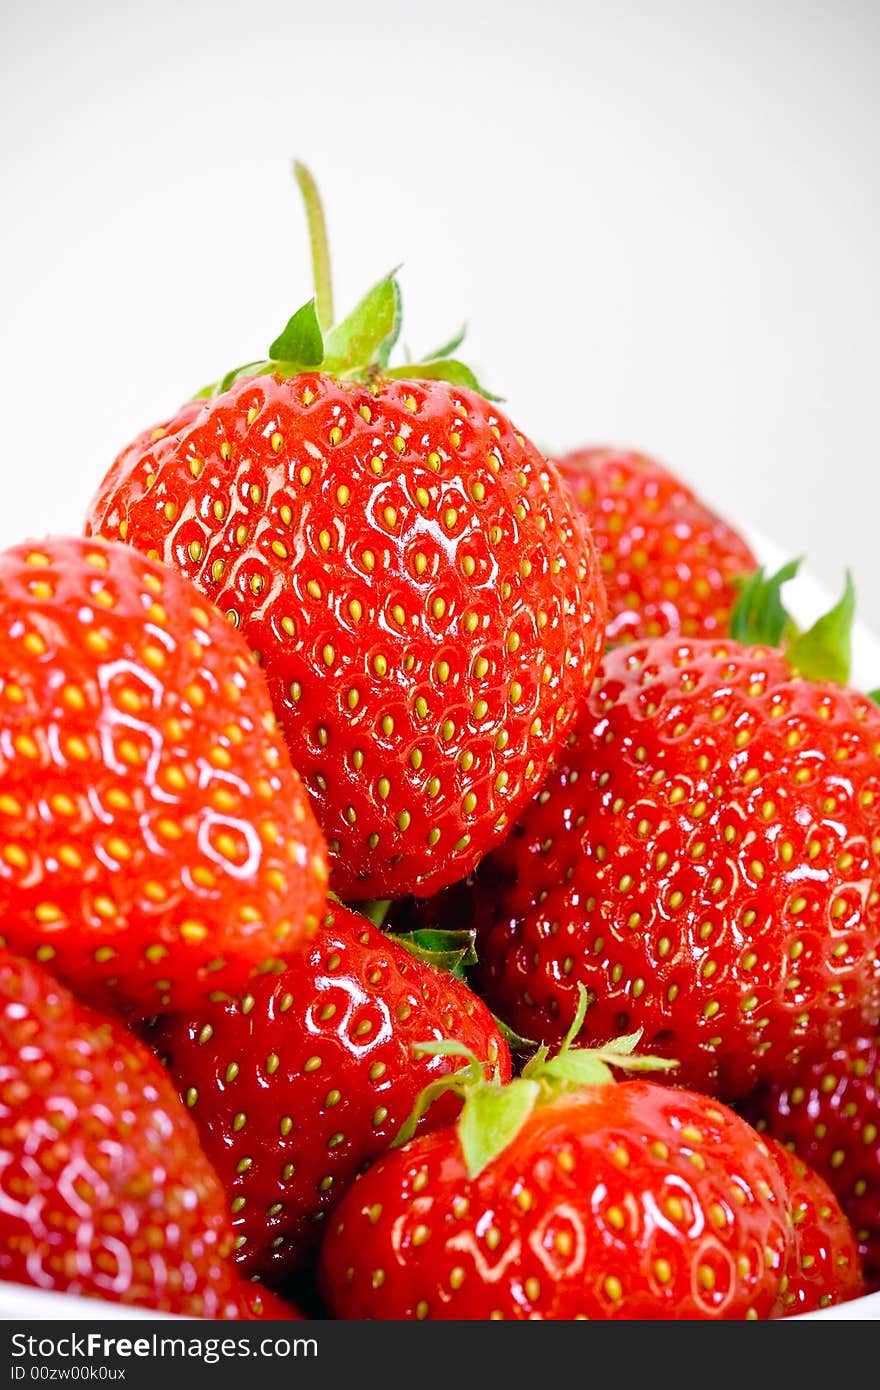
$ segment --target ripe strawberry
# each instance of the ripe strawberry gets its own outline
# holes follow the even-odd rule
[[[679,634],[689,637],[725,636],[737,595],[737,578],[758,568],[747,542],[704,504],[660,463],[639,453],[607,448],[585,448],[554,460],[587,518],[597,547],[609,608],[607,639],[612,643]]]
[[[199,1145],[194,1125],[181,1105],[169,1079],[150,1052],[119,1023],[104,1018],[80,1003],[38,965],[0,953],[0,1279],[50,1290],[132,1304],[191,1317],[221,1317],[239,1281],[230,1254],[233,1242],[223,1189]]]
[[[821,1174],[838,1198],[857,1235],[866,1276],[873,1287],[880,1287],[880,1058],[880,1037],[875,1033],[838,1048],[813,1062],[803,1064],[788,1082],[769,1085],[756,1091],[743,1108],[753,1124],[796,1152],[800,1158]]]
[[[241,1319],[277,1321],[302,1320],[303,1315],[290,1303],[258,1282],[241,1278],[238,1294],[237,1314]]]
[[[449,358],[389,369],[388,355],[399,330],[399,290],[391,275],[374,288],[351,316],[323,337],[314,301],[295,314],[265,360],[229,374],[197,410],[193,403],[127,448],[105,478],[89,511],[89,532],[126,542],[181,569],[239,628],[262,661],[277,715],[329,843],[336,892],[349,900],[433,891],[466,875],[528,801],[571,726],[576,704],[592,678],[603,641],[605,601],[592,542],[555,469],[482,393],[469,369]]]
[[[832,1191],[821,1177],[798,1157],[771,1138],[764,1138],[786,1184],[789,1211],[793,1226],[794,1238],[781,1284],[777,1310],[778,1316],[793,1316],[812,1312],[859,1297],[865,1292],[858,1246],[853,1232]]]
[[[0,913],[4,942],[14,951],[37,957],[93,1001],[122,1003],[143,1016],[171,1003],[190,1007],[212,990],[242,991],[251,975],[297,948],[303,933],[314,929],[322,913],[326,871],[322,839],[274,721],[264,684],[242,639],[181,576],[121,545],[78,539],[53,539],[0,553]]]
[[[525,1037],[553,1040],[566,1032],[584,984],[593,997],[586,1024],[588,1039],[607,1039],[623,1029],[643,1028],[646,1047],[679,1060],[682,1083],[729,1097],[744,1094],[761,1080],[784,1080],[800,1063],[875,1025],[880,1017],[880,711],[865,697],[834,681],[804,679],[810,671],[843,669],[831,659],[828,636],[853,615],[850,589],[843,603],[783,651],[729,641],[667,639],[615,649],[606,658],[571,744],[507,840],[475,877],[481,982],[491,1006]]]
[[[280,977],[258,981],[241,1003],[216,1004],[192,1017],[165,1016],[155,1040],[199,1126],[203,1144],[225,1184],[231,1202],[241,1268],[277,1283],[304,1258],[320,1232],[320,1225],[363,1165],[386,1150],[427,1082],[446,1075],[457,1064],[448,1057],[415,1055],[412,1045],[428,1040],[460,1038],[506,1079],[511,1074],[508,1049],[486,1008],[462,983],[421,962],[358,915],[334,903],[318,939],[300,964]],[[451,1094],[430,1119],[439,1124],[456,1113]]]
[[[507,1089],[474,1080],[457,1127],[447,1126],[386,1155],[360,1178],[339,1206],[321,1249],[321,1283],[329,1308],[335,1317],[399,1319],[725,1319],[769,1317],[774,1307],[790,1241],[784,1182],[761,1140],[740,1117],[708,1097],[642,1080],[614,1082],[608,1067],[635,1064],[622,1050],[629,1038],[600,1053],[564,1051],[549,1062],[538,1056]]]

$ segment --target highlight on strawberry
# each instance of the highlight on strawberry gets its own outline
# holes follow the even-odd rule
[[[380,279],[349,316],[334,324],[323,216],[311,176],[298,166],[312,232],[316,293],[289,321],[264,358],[234,370],[124,449],[99,488],[88,516],[88,533],[125,542],[180,569],[232,621],[259,656],[294,765],[303,777],[331,852],[333,888],[345,900],[432,892],[465,876],[504,835],[564,743],[602,650],[606,603],[593,542],[556,469],[513,424],[463,363],[452,355],[461,338],[419,362],[391,365],[402,322],[396,272]]]
[[[195,1006],[213,993],[240,995],[254,974],[283,967],[319,925],[326,894],[326,851],[305,792],[289,761],[261,676],[244,641],[182,576],[116,543],[60,537],[0,552],[0,931],[9,949],[41,960],[90,1002],[145,1018],[167,1007]]]

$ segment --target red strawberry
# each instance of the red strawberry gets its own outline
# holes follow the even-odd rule
[[[421,1137],[380,1159],[352,1188],[336,1211],[321,1250],[321,1279],[327,1303],[335,1317],[361,1319],[727,1319],[771,1316],[790,1242],[784,1182],[761,1140],[739,1116],[704,1096],[642,1080],[613,1083],[607,1064],[627,1066],[620,1042],[601,1054],[563,1051],[557,1059],[529,1063],[523,1077],[506,1088],[477,1082],[469,1093],[459,1124]]]
[[[804,1162],[772,1138],[765,1139],[786,1183],[789,1209],[794,1231],[794,1239],[781,1285],[777,1311],[779,1316],[792,1316],[812,1312],[859,1297],[865,1292],[858,1247],[854,1234],[833,1193],[824,1180]]]
[[[245,1271],[276,1283],[305,1257],[327,1215],[363,1165],[387,1149],[427,1082],[461,1065],[450,1058],[414,1055],[413,1043],[458,1037],[506,1078],[511,1074],[508,1050],[488,1011],[460,981],[416,960],[405,948],[341,905],[334,905],[318,938],[302,962],[282,976],[259,981],[240,1004],[215,1005],[190,1018],[166,1016],[155,1039],[200,1127],[203,1144],[225,1184],[231,1201],[239,1261]],[[456,1113],[451,1094],[430,1120],[439,1124]]]
[[[303,1315],[290,1303],[258,1282],[241,1278],[238,1293],[238,1316],[243,1319],[277,1321],[302,1320]]]
[[[607,657],[570,745],[505,843],[476,875],[482,985],[493,1008],[527,1038],[561,1038],[575,1013],[581,984],[592,994],[586,1037],[602,1040],[630,1027],[643,1029],[646,1047],[679,1060],[682,1083],[728,1096],[742,1095],[761,1080],[790,1077],[803,1057],[816,1056],[877,1023],[880,1012],[880,712],[869,699],[832,680],[807,680],[793,670],[832,669],[822,643],[853,607],[849,590],[844,604],[783,651],[728,642],[666,640],[615,649]]]
[[[0,1278],[50,1290],[132,1304],[191,1317],[220,1317],[239,1281],[230,1254],[233,1242],[224,1194],[171,1083],[151,1053],[119,1023],[105,1019],[81,1004],[37,965],[0,954]]]
[[[880,1037],[873,1034],[840,1047],[814,1062],[803,1064],[788,1082],[760,1088],[746,1103],[745,1110],[751,1121],[787,1146],[821,1174],[836,1195],[857,1234],[866,1276],[873,1287],[880,1287],[880,1065]]]
[[[324,340],[313,302],[295,315],[264,361],[228,375],[198,410],[192,404],[124,450],[98,491],[87,520],[90,533],[123,540],[181,569],[239,628],[262,661],[278,717],[332,851],[335,890],[344,898],[392,897],[412,890],[433,891],[468,874],[526,804],[569,731],[580,695],[589,684],[602,646],[605,602],[592,542],[555,469],[479,390],[471,372],[454,359],[388,369],[388,354],[399,329],[399,291],[389,276]]]
[[[597,548],[609,604],[608,641],[615,643],[678,634],[690,637],[710,637],[726,634],[737,595],[737,578],[758,568],[747,542],[704,504],[660,463],[639,453],[607,448],[583,448],[554,461],[587,517]]]
[[[326,871],[322,839],[274,722],[264,685],[243,640],[184,579],[126,547],[79,539],[53,539],[0,553],[0,917],[7,946],[42,960],[93,1000],[121,1002],[143,1015],[172,1003],[190,1007],[212,990],[242,991],[252,973],[286,956],[321,919]]]

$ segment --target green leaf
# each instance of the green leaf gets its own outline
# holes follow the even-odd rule
[[[383,367],[399,334],[401,321],[401,299],[395,270],[372,287],[352,312],[344,320],[328,332],[325,347],[325,369],[335,374],[343,375],[376,363]]]
[[[475,947],[476,933],[475,929],[447,930],[420,929],[409,933],[391,934],[391,938],[397,941],[416,958],[454,975],[458,978],[464,980],[467,968],[477,964],[477,955]]]
[[[520,1078],[503,1087],[487,1085],[476,1088],[468,1094],[458,1124],[458,1132],[469,1175],[474,1178],[513,1141],[535,1106],[541,1088],[537,1082]]]
[[[792,669],[807,679],[846,683],[849,678],[851,658],[851,634],[855,611],[855,593],[851,575],[847,571],[843,596],[830,611],[818,619],[810,629],[796,637],[787,648],[786,657]]]
[[[609,1053],[627,1056],[635,1052],[636,1047],[641,1039],[644,1030],[640,1028],[632,1033],[619,1036],[596,1050],[603,1054]]]
[[[490,393],[486,388],[482,387],[472,370],[458,359],[446,358],[388,369],[385,374],[388,378],[406,380],[441,380],[470,389],[491,401],[499,401],[503,398]]]
[[[450,930],[422,928],[395,937],[406,946],[433,953],[465,951],[469,957],[469,964],[477,964],[477,956],[475,948],[476,934],[475,929],[461,929]]]
[[[675,1070],[679,1065],[678,1060],[649,1055],[617,1053],[611,1046],[594,1050],[594,1055],[606,1062],[611,1066],[619,1068],[628,1072],[665,1072]]]
[[[382,928],[392,904],[392,899],[373,899],[362,902],[359,906],[358,911],[378,928]]]
[[[876,704],[880,706],[880,689],[876,689],[867,693],[867,698]]]
[[[469,1066],[457,1072],[440,1077],[423,1088],[416,1101],[411,1112],[398,1131],[389,1147],[394,1148],[399,1147],[413,1137],[420,1121],[437,1099],[451,1092],[463,1095],[467,1084],[472,1081],[471,1067]]]
[[[383,341],[376,355],[376,361],[383,371],[387,368],[391,353],[399,338],[402,326],[402,299],[398,281],[393,277],[392,286],[394,301],[394,315],[391,330],[388,335]]]
[[[575,1040],[579,1035],[583,1027],[588,1009],[595,998],[581,981],[578,985],[579,1002],[574,1018],[564,1039],[560,1051],[566,1052],[573,1047]]]
[[[512,1052],[521,1053],[532,1053],[539,1045],[533,1040],[525,1038],[519,1034],[496,1015],[492,1014],[496,1026]]]
[[[730,637],[746,645],[781,646],[786,635],[794,626],[782,601],[781,592],[784,585],[797,574],[801,561],[797,559],[789,562],[768,578],[763,567],[753,574],[744,578],[730,621]]]
[[[552,1080],[561,1081],[578,1086],[598,1085],[612,1083],[614,1079],[612,1070],[596,1051],[581,1049],[561,1052],[545,1063],[542,1069],[542,1075]]]
[[[205,386],[192,397],[193,400],[214,398],[228,390],[239,379],[244,376],[262,374],[272,370],[274,365],[264,359],[247,363],[230,370],[218,381]]]
[[[463,324],[457,333],[447,342],[440,347],[423,355],[421,361],[425,363],[452,357],[465,338],[467,330],[467,325]]]
[[[281,362],[305,369],[322,365],[325,353],[323,339],[316,306],[314,297],[300,308],[288,321],[284,329],[269,348],[269,358],[274,362]]]

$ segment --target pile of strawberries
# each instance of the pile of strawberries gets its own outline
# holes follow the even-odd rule
[[[806,632],[790,621],[781,593],[795,566],[766,577],[743,540],[655,461],[593,448],[550,462],[523,436],[448,345],[415,364],[390,365],[400,325],[399,286],[390,274],[335,326],[321,213],[312,179],[298,166],[313,237],[317,295],[290,319],[265,359],[235,370],[125,448],[99,487],[82,536],[26,543],[0,554],[0,1279],[196,1317],[361,1319],[773,1318],[816,1310],[880,1287],[880,708],[847,684],[852,591]]]

